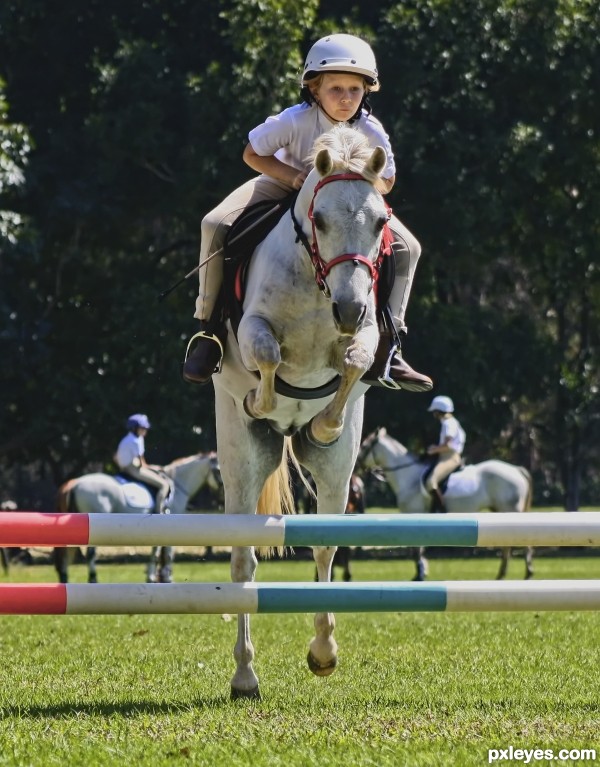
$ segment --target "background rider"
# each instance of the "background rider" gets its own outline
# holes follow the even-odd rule
[[[439,489],[439,484],[461,465],[466,436],[459,422],[454,415],[454,404],[450,397],[441,395],[434,398],[428,410],[440,423],[440,433],[438,445],[430,445],[427,449],[427,454],[431,456],[437,456],[437,461],[431,473],[426,481],[426,487],[432,497],[432,504],[431,511],[446,511],[442,495]]]
[[[149,418],[144,414],[134,414],[128,418],[126,426],[128,431],[119,444],[114,459],[119,469],[120,473],[142,483],[157,489],[156,500],[156,511],[160,513],[169,513],[166,503],[171,490],[171,486],[169,480],[159,472],[158,467],[148,465],[145,459],[145,436],[150,427]]]

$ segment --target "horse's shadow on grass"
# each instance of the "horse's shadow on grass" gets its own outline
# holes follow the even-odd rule
[[[222,695],[208,698],[196,699],[188,703],[172,702],[160,702],[145,700],[139,700],[123,702],[85,702],[38,705],[22,706],[0,705],[0,720],[13,717],[26,718],[68,718],[75,716],[85,715],[91,717],[98,717],[121,716],[127,718],[133,718],[138,715],[155,715],[181,713],[206,709],[219,709],[231,705],[231,700],[229,696]]]

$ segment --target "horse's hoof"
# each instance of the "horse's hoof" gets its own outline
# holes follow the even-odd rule
[[[88,576],[88,583],[90,584],[94,584],[98,582],[97,576],[96,574],[92,574]]]
[[[313,654],[309,651],[307,658],[308,667],[313,674],[323,677],[331,675],[336,670],[337,664],[337,657],[333,657],[329,663],[323,666],[324,665],[319,664]]]
[[[256,687],[249,689],[240,689],[231,687],[231,692],[230,699],[233,700],[247,699],[254,700],[261,700],[261,696],[258,684]]]
[[[339,436],[331,442],[326,443],[322,442],[315,437],[312,431],[312,420],[304,427],[303,432],[306,439],[313,447],[322,448],[328,448],[336,444],[340,438]]]

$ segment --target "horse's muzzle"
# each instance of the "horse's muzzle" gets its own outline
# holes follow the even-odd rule
[[[352,302],[344,303],[332,302],[332,311],[334,322],[339,333],[343,335],[353,336],[361,329],[366,317],[367,307],[365,303]]]

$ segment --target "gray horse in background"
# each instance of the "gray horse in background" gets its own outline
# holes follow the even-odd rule
[[[523,512],[531,509],[532,479],[527,469],[498,460],[488,460],[477,464],[468,465],[460,471],[450,475],[447,488],[444,494],[444,502],[449,513],[466,513],[487,510],[495,512]],[[388,434],[385,428],[379,428],[366,437],[361,444],[357,464],[359,470],[372,469],[382,473],[395,495],[399,511],[407,513],[429,513],[431,498],[422,481],[422,477],[430,465],[430,461],[421,459]],[[424,580],[428,572],[428,563],[422,547],[413,550],[417,571],[414,580]],[[506,546],[502,551],[502,558],[497,579],[503,579],[506,575],[511,548]],[[533,577],[533,549],[527,546],[525,553],[526,570],[525,579]]]
[[[68,481],[59,488],[57,496],[57,511],[62,512],[99,513],[153,513],[155,509],[154,499],[146,487],[136,482],[123,483],[114,477],[103,473],[92,473]],[[178,459],[163,467],[164,474],[172,481],[173,495],[169,503],[172,514],[186,513],[187,501],[205,485],[216,493],[222,486],[219,463],[215,452],[198,454]],[[147,574],[147,582],[171,582],[173,549],[169,546],[153,547]],[[60,582],[68,583],[68,569],[69,553],[67,548],[55,548],[54,561]],[[86,553],[86,560],[88,567],[88,582],[97,583],[96,558],[96,548],[89,546]]]

